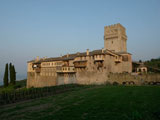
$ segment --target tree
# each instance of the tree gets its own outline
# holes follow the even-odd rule
[[[16,82],[16,73],[14,65],[12,66],[13,78],[13,83],[15,86]]]
[[[16,74],[14,64],[13,66],[11,62],[9,65],[10,75],[10,84],[15,85],[16,81]]]
[[[13,74],[13,68],[12,63],[9,64],[10,76],[10,82],[12,85],[14,81]]]
[[[8,85],[8,63],[7,63],[5,68],[4,79],[3,77],[4,86],[7,87]]]

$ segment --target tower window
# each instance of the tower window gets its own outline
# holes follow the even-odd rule
[[[113,40],[112,43],[113,45]]]

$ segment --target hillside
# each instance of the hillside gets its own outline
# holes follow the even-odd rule
[[[0,119],[2,120],[9,119],[13,120],[18,119],[38,119],[45,120],[49,119],[58,120],[74,120],[72,119],[80,120],[84,119],[89,120],[132,120],[160,120],[160,86],[93,86],[91,87],[87,87],[74,90],[76,91],[71,91],[55,95],[56,96],[45,97],[18,103],[2,106],[0,108]]]
[[[152,59],[145,62],[145,64],[148,68],[148,71],[152,72],[156,72],[160,73],[160,58],[156,58],[158,59]]]

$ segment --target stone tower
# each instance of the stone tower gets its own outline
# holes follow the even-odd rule
[[[104,31],[104,48],[112,51],[119,52],[127,52],[127,42],[126,44],[127,40],[126,31],[124,27],[119,23],[117,24],[111,25],[109,26],[105,26]]]

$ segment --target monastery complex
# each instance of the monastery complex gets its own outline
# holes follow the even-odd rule
[[[132,56],[131,54],[127,52],[127,39],[126,30],[120,23],[104,27],[104,48],[102,49],[91,51],[88,49],[84,52],[81,53],[79,52],[72,54],[68,54],[60,57],[50,58],[43,58],[39,59],[38,57],[34,60],[28,62],[27,79],[27,87],[37,87],[52,86],[66,84],[70,84],[74,83],[79,84],[102,84],[106,83],[109,79],[109,74],[124,73],[131,73],[132,71]]]

